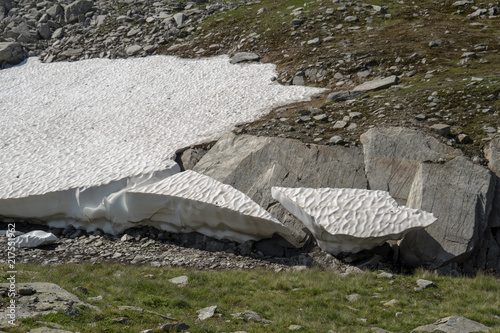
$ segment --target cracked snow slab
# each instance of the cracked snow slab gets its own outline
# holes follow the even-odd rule
[[[0,215],[65,223],[106,218],[101,209],[109,204],[110,197],[161,180],[178,172],[180,167],[174,162],[175,150],[194,144],[214,140],[234,128],[235,124],[255,120],[277,106],[307,99],[323,90],[315,88],[280,85],[270,79],[276,75],[274,64],[231,65],[227,56],[192,60],[166,56],[153,56],[144,58],[112,60],[102,59],[44,64],[33,58],[28,59],[26,63],[0,72],[0,178]]]
[[[322,249],[333,254],[348,252],[355,253],[365,249],[371,249],[382,244],[386,241],[401,239],[409,231],[420,228],[424,228],[433,223],[436,219],[431,213],[398,205],[388,192],[376,190],[333,188],[294,188],[272,187],[272,197],[277,200],[309,229]]]

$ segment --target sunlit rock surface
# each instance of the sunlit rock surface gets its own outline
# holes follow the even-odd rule
[[[321,248],[326,251],[335,254],[346,252],[355,253],[365,249],[370,249],[380,245],[389,240],[401,239],[410,230],[427,227],[437,219],[430,213],[398,205],[388,192],[359,189],[347,189],[321,188],[317,189],[305,188],[294,188],[272,187],[272,196],[301,221],[309,229]]]
[[[163,179],[178,172],[180,167],[173,161],[175,151],[180,148],[215,139],[229,131],[238,123],[251,121],[268,112],[272,107],[309,98],[322,90],[304,87],[286,87],[270,80],[276,75],[274,64],[259,64],[231,65],[227,56],[192,60],[163,56],[153,56],[145,58],[112,60],[102,59],[44,64],[33,58],[23,64],[0,72],[0,178],[0,216],[27,218],[62,224],[76,221],[81,224],[104,219],[110,214],[102,211],[110,201],[124,191]]]

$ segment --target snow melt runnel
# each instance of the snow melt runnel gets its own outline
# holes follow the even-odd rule
[[[437,219],[431,213],[398,205],[387,191],[338,188],[321,188],[317,189],[307,188],[294,188],[272,187],[272,197],[277,200],[309,229],[322,249],[333,254],[344,252],[356,253],[365,249],[371,249],[382,244],[386,241],[400,239],[408,232],[415,229],[427,227]]]

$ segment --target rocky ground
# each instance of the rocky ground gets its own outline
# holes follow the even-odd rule
[[[300,270],[313,267],[321,267],[341,274],[358,273],[364,268],[379,268],[394,271],[398,269],[375,253],[387,253],[391,249],[385,246],[369,253],[362,253],[343,258],[343,262],[311,244],[303,249],[294,251],[281,247],[278,239],[255,242],[251,241],[239,244],[225,240],[220,241],[198,233],[180,234],[169,233],[152,228],[139,228],[127,230],[125,234],[115,236],[98,231],[89,233],[71,227],[60,229],[20,222],[16,222],[16,231],[25,232],[32,230],[42,230],[53,233],[59,237],[55,243],[37,248],[16,248],[16,263],[39,263],[43,265],[58,265],[66,263],[79,263],[84,262],[99,263],[103,262],[112,263],[149,265],[153,267],[187,267],[212,270],[227,269],[242,269],[265,268],[277,271],[286,270]],[[7,247],[7,238],[0,235],[0,246]],[[0,230],[7,230],[7,225],[0,223]],[[6,259],[1,258],[0,263],[7,264]]]
[[[255,53],[261,61],[277,64],[277,81],[283,84],[309,85],[327,88],[327,92],[311,101],[277,108],[261,120],[237,127],[236,133],[295,138],[307,144],[358,146],[360,134],[373,127],[400,126],[422,129],[446,144],[460,149],[476,163],[485,164],[483,148],[499,132],[500,90],[500,17],[500,2],[474,1],[429,1],[411,2],[406,0],[330,1],[208,1],[190,2],[133,0],[117,1],[56,1],[0,0],[0,65],[5,68],[29,56],[37,56],[44,62],[85,60],[91,58],[123,58],[165,54],[186,57],[200,57],[247,52]],[[19,250],[19,261],[52,264],[83,261],[111,261],[157,265],[189,266],[212,269],[267,267],[274,269],[309,266],[317,264],[344,272],[350,269],[346,262],[363,267],[367,264],[381,268],[398,269],[390,263],[381,262],[377,252],[344,258],[344,264],[312,246],[295,254],[276,247],[275,243],[237,244],[213,240],[201,235],[173,235],[146,229],[129,231],[129,238],[69,230],[50,230],[62,237],[53,245],[41,249]],[[363,82],[396,76],[390,88],[339,98],[329,93],[350,91]],[[29,224],[17,223],[19,230],[32,230]],[[380,249],[386,259],[391,250],[387,247]]]

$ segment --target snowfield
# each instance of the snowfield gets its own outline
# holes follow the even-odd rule
[[[116,207],[129,208],[120,203],[128,191],[161,181],[181,170],[174,160],[176,150],[198,143],[214,140],[234,128],[236,124],[255,120],[277,106],[308,99],[323,89],[298,86],[283,86],[271,80],[276,74],[275,65],[258,63],[232,65],[227,56],[192,60],[166,56],[151,57],[114,60],[102,59],[44,64],[32,57],[19,66],[0,71],[0,174],[0,216],[44,220],[52,225],[63,226],[69,223],[90,230],[100,227],[111,233],[121,232],[128,222],[112,217],[133,214],[129,211],[117,212]]]

